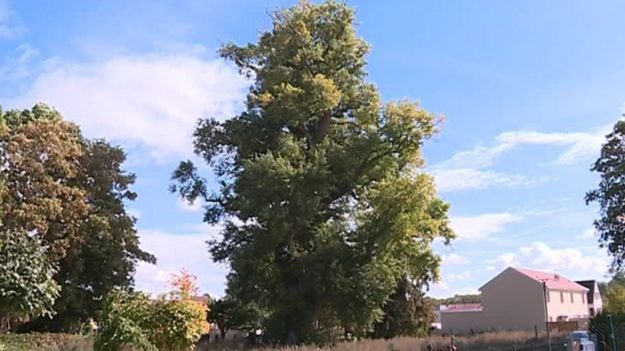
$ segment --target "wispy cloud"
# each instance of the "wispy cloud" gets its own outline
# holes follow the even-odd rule
[[[161,160],[170,158],[188,157],[191,152],[191,136],[196,120],[202,117],[227,118],[236,113],[243,99],[247,82],[238,75],[237,70],[219,60],[208,60],[191,53],[130,55],[123,55],[110,58],[104,61],[84,64],[60,63],[43,71],[35,77],[32,86],[19,96],[7,99],[7,107],[29,107],[39,101],[47,102],[58,108],[67,118],[78,123],[89,137],[103,137],[123,144],[132,150],[146,150],[154,159]]]
[[[596,237],[596,232],[594,228],[589,228],[585,230],[579,235],[575,237],[577,238],[580,239],[595,239]]]
[[[14,84],[18,84],[33,74],[36,70],[36,62],[40,55],[38,50],[34,49],[31,45],[26,43],[27,44],[21,44],[12,51],[6,54],[0,63],[0,84],[3,83],[10,82]]]
[[[536,177],[500,172],[489,169],[500,158],[505,154],[522,146],[533,145],[547,145],[565,147],[564,151],[550,163],[561,166],[591,160],[599,154],[600,147],[611,127],[607,126],[591,133],[585,132],[563,133],[548,133],[532,131],[512,131],[504,132],[495,137],[495,145],[490,147],[480,144],[470,149],[458,152],[448,159],[432,166],[430,170],[435,177],[438,190],[442,192],[447,192],[493,188],[507,188],[526,187],[554,180],[546,176]]]
[[[492,188],[521,187],[527,187],[540,182],[548,181],[550,179],[545,177],[539,178],[532,178],[524,176],[497,172],[489,170],[484,170],[468,168],[450,169],[446,169],[434,168],[431,172],[435,179],[438,191],[443,192],[449,192],[467,190],[474,190]]]
[[[582,161],[588,161],[598,156],[600,148],[605,139],[605,135],[610,132],[611,126],[605,126],[592,133],[584,132],[560,133],[547,133],[532,131],[517,131],[501,133],[496,139],[500,145],[510,145],[514,147],[524,145],[545,145],[566,146],[565,151],[561,153],[553,163],[557,165],[568,165]]]
[[[488,213],[475,216],[461,217],[451,217],[451,226],[457,235],[459,240],[468,240],[483,239],[489,237],[489,236],[503,231],[507,225],[522,221],[525,216],[522,214],[506,212],[501,213]]]
[[[457,273],[453,273],[447,274],[445,278],[446,278],[447,281],[464,281],[471,280],[472,278],[472,274],[467,271],[463,271],[465,272]]]
[[[452,253],[448,255],[444,255],[442,258],[442,261],[444,265],[461,265],[466,264],[469,262],[466,258],[459,255],[455,253]]]
[[[22,33],[22,28],[16,25],[13,21],[14,14],[9,5],[8,0],[0,0],[0,39],[12,39],[17,37]]]

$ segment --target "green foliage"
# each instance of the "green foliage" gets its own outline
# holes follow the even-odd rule
[[[154,344],[150,341],[152,308],[153,302],[148,295],[138,292],[116,291],[109,294],[106,299],[104,304],[100,321],[100,329],[94,344],[95,351],[115,351],[122,350],[127,346],[132,346],[140,350],[158,350]]]
[[[586,193],[586,203],[597,202],[600,208],[600,218],[594,221],[594,226],[598,234],[600,245],[606,248],[613,258],[613,268],[618,269],[622,267],[625,261],[625,212],[625,177],[623,177],[625,166],[625,121],[618,121],[614,126],[613,131],[606,136],[606,142],[602,147],[600,156],[591,168],[593,172],[599,173],[601,180],[597,188]]]
[[[163,351],[178,351],[193,350],[195,344],[208,329],[206,318],[207,311],[206,307],[190,299],[193,284],[183,272],[181,279],[176,281],[177,286],[175,290],[170,293],[153,300],[147,295],[139,292],[117,291],[109,295],[105,302],[100,323],[100,330],[96,338],[94,346],[96,351],[120,351],[129,346],[139,350],[148,351],[156,350]]]
[[[83,137],[77,126],[64,120],[56,110],[44,104],[39,104],[28,110],[12,110],[2,114],[1,125],[8,127],[0,135],[0,153],[4,167],[1,172],[3,182],[1,209],[4,226],[9,229],[29,232],[40,238],[49,249],[48,258],[58,269],[54,279],[62,286],[62,291],[53,308],[58,312],[53,319],[41,318],[24,327],[35,330],[76,330],[90,317],[95,316],[104,297],[114,288],[126,288],[132,285],[135,266],[138,261],[155,262],[154,256],[140,250],[135,225],[135,219],[126,212],[125,202],[135,200],[136,194],[129,189],[136,178],[121,168],[126,156],[121,148],[111,146],[105,140],[89,140]]]
[[[457,294],[452,297],[441,299],[435,299],[436,306],[443,305],[458,304],[477,303],[481,303],[481,294]]]
[[[379,338],[393,338],[399,336],[424,336],[429,335],[431,323],[435,322],[435,307],[431,300],[425,297],[420,283],[406,278],[400,281],[396,290],[390,297],[388,302],[384,307],[384,319],[375,325],[373,336]]]
[[[56,271],[48,262],[45,249],[39,239],[30,236],[25,232],[2,229],[0,231],[0,332],[11,329],[12,322],[22,322],[34,317],[42,316],[51,317],[54,312],[52,308],[55,300],[59,295],[59,285],[52,279]]]
[[[611,349],[608,345],[612,345],[611,338],[610,339],[611,332],[608,315],[611,315],[613,324],[613,326],[617,329],[621,328],[625,323],[625,313],[614,313],[605,311],[605,312],[596,315],[589,320],[588,329],[591,333],[596,335],[597,339],[600,349],[607,350]],[[620,343],[620,339],[616,341]],[[605,346],[602,349],[601,345]]]
[[[621,284],[610,284],[606,291],[606,299],[605,308],[607,312],[612,313],[620,313],[625,314],[625,286]]]
[[[437,278],[440,260],[430,246],[438,237],[446,242],[453,238],[447,215],[448,205],[437,198],[432,177],[424,173],[420,146],[437,131],[438,119],[415,103],[406,101],[381,105],[376,87],[365,80],[367,43],[356,35],[353,10],[342,4],[327,2],[318,5],[306,3],[274,13],[272,30],[262,33],[257,43],[244,46],[226,45],[221,50],[222,56],[234,62],[244,74],[255,79],[248,95],[246,112],[224,122],[208,119],[199,121],[194,136],[195,152],[211,165],[220,178],[221,190],[210,194],[205,180],[191,161],[182,162],[173,175],[171,189],[190,201],[200,196],[208,203],[204,219],[210,223],[224,222],[222,239],[208,243],[214,260],[229,262],[232,271],[228,278],[228,294],[243,303],[256,303],[267,315],[264,328],[271,339],[283,342],[325,342],[316,337],[325,331],[340,327],[362,336],[384,317],[384,305],[406,275],[422,284],[419,289]]]
[[[84,141],[84,153],[80,160],[85,170],[79,179],[89,197],[92,210],[87,220],[81,223],[82,230],[87,234],[79,249],[68,254],[60,263],[60,268],[57,278],[62,284],[63,292],[55,307],[58,313],[52,321],[40,320],[40,325],[52,330],[72,330],[94,316],[100,308],[102,298],[115,288],[126,288],[131,287],[137,261],[155,263],[155,257],[141,250],[139,246],[139,240],[135,227],[135,218],[126,212],[124,201],[134,200],[137,195],[128,188],[134,183],[135,176],[124,172],[121,168],[126,156],[120,148],[111,146],[102,140],[95,141]]]
[[[196,343],[200,338],[204,334],[208,331],[208,325],[206,322],[206,309],[201,305],[189,300],[172,300],[162,299],[155,303],[152,318],[153,331],[152,336],[153,343],[158,347],[158,350],[169,350],[174,351],[193,350]]]
[[[213,302],[210,306],[210,312],[208,316],[208,321],[217,325],[220,331],[222,340],[225,339],[227,332],[234,329],[243,330],[252,330],[261,326],[261,313],[255,305],[251,304],[244,304],[240,301],[228,296]]]

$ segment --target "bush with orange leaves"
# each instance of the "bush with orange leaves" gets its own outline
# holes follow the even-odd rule
[[[110,295],[105,302],[99,329],[94,345],[96,351],[120,351],[129,348],[145,351],[183,351],[192,350],[202,334],[208,332],[207,313],[207,307],[191,298],[198,293],[195,277],[184,269],[179,275],[174,275],[171,282],[172,290],[168,293],[160,296],[156,299],[151,299],[145,294],[138,292],[118,291]]]
[[[195,344],[201,336],[209,331],[209,325],[207,321],[207,306],[193,300],[192,297],[198,295],[198,290],[195,276],[191,275],[188,271],[183,270],[180,274],[174,276],[171,282],[173,289],[170,293],[160,297],[155,305],[154,318],[155,325],[154,336],[154,343],[159,346],[158,349],[172,351],[192,350]]]

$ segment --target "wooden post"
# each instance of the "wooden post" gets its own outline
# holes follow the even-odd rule
[[[538,332],[537,325],[535,325],[535,339],[538,339]]]
[[[450,347],[453,349],[454,344],[454,340],[453,329],[450,329]]]

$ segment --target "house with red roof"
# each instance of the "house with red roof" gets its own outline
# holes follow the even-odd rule
[[[482,304],[468,304],[441,306],[440,317],[443,330],[459,333],[471,331],[498,330],[535,330],[542,331],[546,330],[546,322],[587,320],[589,316],[588,288],[556,273],[538,271],[521,268],[509,267],[493,278],[480,288]]]

